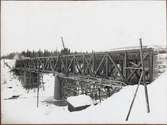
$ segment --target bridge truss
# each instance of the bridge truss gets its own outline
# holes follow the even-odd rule
[[[49,57],[38,57],[34,58],[17,60],[16,63],[15,69],[18,70],[40,73],[62,73],[66,75],[66,76],[73,75],[89,76],[114,80],[123,82],[126,84],[135,84],[138,82],[141,72],[141,63],[142,65],[140,58],[140,49],[135,49],[133,50],[126,50],[96,53],[72,54],[74,55],[61,55]],[[153,76],[153,49],[149,48],[145,48],[141,51],[143,51],[143,60],[145,68],[145,78],[148,83],[152,82]]]

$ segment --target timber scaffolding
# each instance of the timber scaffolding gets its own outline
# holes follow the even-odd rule
[[[124,86],[137,84],[137,86],[129,111],[127,115],[126,120],[128,120],[130,113],[140,85],[144,85],[147,110],[147,112],[150,112],[147,84],[151,83],[153,80],[153,60],[155,52],[153,48],[142,47],[142,41],[140,38],[140,48],[133,49],[129,50],[124,50],[104,52],[88,53],[76,54],[66,55],[62,55],[47,57],[42,57],[28,58],[16,60],[15,71],[20,71],[23,75],[23,81],[27,84],[31,84],[31,77],[30,82],[26,83],[27,79],[26,77],[28,73],[30,77],[35,72],[36,82],[35,86],[38,88],[37,95],[37,105],[38,107],[39,95],[39,87],[42,83],[40,79],[41,74],[46,73],[53,73],[55,77],[54,99],[60,104],[60,102],[68,97],[73,95],[86,94],[90,95],[92,98],[101,100],[102,96],[109,97],[114,93],[118,91]]]

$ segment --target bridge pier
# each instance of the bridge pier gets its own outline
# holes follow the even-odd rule
[[[55,78],[54,83],[54,104],[59,106],[63,106],[67,104],[66,103],[64,99],[63,100],[63,95],[62,86],[63,88],[62,83],[58,74],[55,74],[54,77],[55,77],[54,80]]]

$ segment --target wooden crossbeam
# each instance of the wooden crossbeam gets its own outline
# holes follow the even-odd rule
[[[97,71],[96,69],[95,74],[96,76],[98,72],[106,56],[105,54],[102,58],[102,60],[101,60],[99,65],[98,66]]]
[[[123,75],[118,67],[114,61],[108,53],[108,56],[110,60],[114,65],[114,66],[120,75],[123,81],[125,81],[125,79]]]
[[[92,54],[88,63],[88,61],[85,57],[85,60],[87,64],[85,70],[85,72],[90,71],[92,72],[91,69],[90,65],[91,67],[91,62],[93,58],[93,56]]]
[[[127,80],[128,81],[136,71],[134,69],[128,77]],[[139,62],[136,67],[140,67],[141,63],[142,62]],[[148,55],[148,54],[144,56],[143,61]]]
[[[143,68],[138,67],[140,68],[136,67],[125,67],[125,69],[129,69],[136,70],[141,70]]]
[[[77,68],[78,69],[80,74],[82,73],[81,68],[77,59],[76,57],[75,60]]]
[[[67,74],[73,62],[74,58],[74,55],[73,58],[72,58],[68,67],[66,72]]]
[[[105,63],[106,67],[106,77],[108,77],[109,68],[109,64],[108,55],[106,58],[106,65]]]

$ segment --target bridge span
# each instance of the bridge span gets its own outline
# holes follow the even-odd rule
[[[135,84],[138,82],[141,72],[141,68],[140,49],[134,49],[132,50],[124,50],[116,51],[104,52],[90,53],[78,54],[66,55],[62,55],[47,57],[39,57],[23,59],[17,60],[16,63],[15,69],[17,70],[21,70],[29,72],[44,73],[62,73],[66,75],[66,76],[71,75],[75,75],[88,76],[104,78],[114,80],[118,80],[127,84]],[[142,49],[143,55],[143,61],[145,69],[145,78],[146,82],[150,83],[153,79],[153,58],[154,52],[152,48],[144,48]]]

